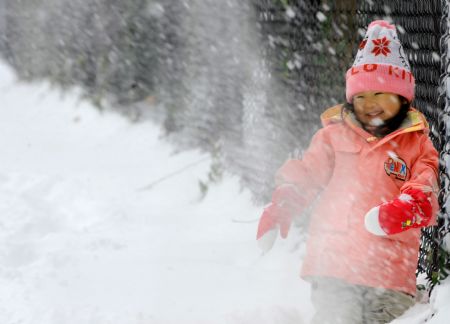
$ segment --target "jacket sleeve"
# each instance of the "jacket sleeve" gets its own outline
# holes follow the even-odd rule
[[[429,225],[434,225],[436,221],[436,214],[440,208],[437,200],[438,190],[438,164],[439,159],[438,154],[431,141],[426,134],[423,134],[420,145],[420,153],[411,168],[411,178],[400,188],[401,192],[407,189],[419,189],[429,195],[433,209],[433,217]]]
[[[314,135],[308,148],[301,159],[291,159],[285,162],[277,172],[275,178],[276,187],[282,184],[294,184],[302,195],[307,206],[311,204],[321,190],[326,186],[330,179],[333,172],[334,164],[334,153],[329,136],[329,132],[326,128],[322,128]]]

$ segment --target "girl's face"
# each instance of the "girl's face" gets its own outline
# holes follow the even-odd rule
[[[391,93],[375,91],[366,91],[356,94],[353,98],[353,104],[356,116],[363,125],[366,130],[371,133],[375,132],[378,126],[382,126],[384,122],[397,115],[401,108],[402,103],[398,95]]]

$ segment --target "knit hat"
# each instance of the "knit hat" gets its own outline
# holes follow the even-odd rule
[[[415,80],[411,72],[411,69],[401,44],[398,38],[395,26],[383,20],[372,21],[368,28],[363,40],[360,44],[353,66],[346,72],[346,96],[347,102],[351,103],[355,94],[365,91],[376,91],[393,93],[405,97],[410,103],[414,96],[414,92]]]

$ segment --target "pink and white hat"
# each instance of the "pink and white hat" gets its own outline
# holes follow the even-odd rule
[[[415,79],[411,72],[410,66],[398,37],[395,26],[383,20],[372,21],[368,28],[363,40],[360,45],[353,66],[346,72],[346,96],[347,102],[351,103],[355,94],[365,91],[377,91],[394,93],[405,97],[410,103],[414,96]]]

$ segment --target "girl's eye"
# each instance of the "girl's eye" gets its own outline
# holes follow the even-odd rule
[[[380,92],[376,92],[378,93],[375,93],[375,95],[382,95],[384,93]]]

